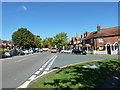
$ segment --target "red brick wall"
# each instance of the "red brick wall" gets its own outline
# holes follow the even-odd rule
[[[113,36],[115,37],[106,37],[102,38],[104,39],[104,42],[103,43],[99,43],[99,38],[94,39],[94,46],[95,48],[93,49],[97,50],[95,49],[100,50],[96,48],[99,48],[97,47],[104,46],[108,43],[112,44],[112,45],[116,42],[118,42],[118,36]]]

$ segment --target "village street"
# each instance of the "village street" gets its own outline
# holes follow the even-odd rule
[[[2,82],[2,87],[5,88],[16,88],[23,84],[23,83],[36,77],[43,73],[45,73],[53,69],[55,68],[53,67],[62,67],[68,65],[82,62],[95,60],[99,60],[114,58],[118,58],[118,56],[116,55],[78,55],[72,54],[56,53],[44,52],[42,53],[38,53],[34,54],[30,55],[32,54],[25,56],[18,56],[10,58],[2,59],[1,58],[2,62],[2,79],[3,77]]]

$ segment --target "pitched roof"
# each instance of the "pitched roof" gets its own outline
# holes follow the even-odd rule
[[[97,32],[98,31],[95,31],[90,33],[89,34],[86,38],[81,39],[83,40],[87,40],[93,38]]]
[[[116,26],[118,27],[105,28],[101,29],[98,31],[91,32],[87,37],[82,39],[82,40],[86,40],[96,37],[94,38],[105,36],[111,36],[116,35],[120,35],[120,26]]]
[[[96,35],[94,37],[109,36],[116,35],[120,35],[120,26],[116,26],[118,27],[114,27],[101,29],[100,28],[100,32],[99,30]]]

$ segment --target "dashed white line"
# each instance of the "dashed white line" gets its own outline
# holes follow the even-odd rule
[[[51,65],[50,65],[46,67],[51,67]]]
[[[39,74],[40,72],[41,71],[37,71],[33,74]]]
[[[25,60],[26,58],[22,59],[19,60],[14,62],[20,62]]]
[[[43,70],[43,68],[38,69],[41,70]]]
[[[45,71],[41,74],[46,74],[48,72],[46,71]]]
[[[46,65],[43,65],[42,68],[46,67]]]
[[[48,66],[45,70],[49,70]]]
[[[36,76],[37,75],[33,75],[28,79],[30,80],[34,79]]]

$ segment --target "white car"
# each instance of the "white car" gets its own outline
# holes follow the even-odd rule
[[[72,50],[61,50],[61,53],[72,53]]]
[[[51,53],[57,53],[57,49],[56,48],[52,48],[51,51]]]
[[[27,50],[23,50],[24,55],[25,54],[29,54],[29,51]]]
[[[29,53],[32,54],[33,52],[33,50],[29,50]]]

